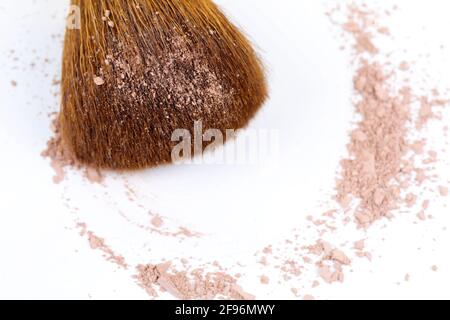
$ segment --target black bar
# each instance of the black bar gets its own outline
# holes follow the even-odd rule
[[[428,319],[433,313],[429,308],[425,309],[409,302],[407,307],[402,307],[403,301],[387,301],[391,305],[387,308],[382,307],[378,304],[386,304],[386,301],[363,301],[357,302],[365,311],[358,310],[354,301],[219,301],[55,301],[1,301],[1,307],[4,315],[13,314],[13,319],[26,315],[31,315],[30,319],[37,319],[41,317],[63,319],[69,318],[90,319],[97,316],[101,319],[114,319],[119,317],[123,320],[127,320],[136,318],[154,320],[237,319],[278,319],[289,320],[306,319],[329,316],[333,319],[337,317],[354,317],[360,319],[368,314],[372,317],[386,318],[396,315],[403,317],[407,314],[412,313],[416,316],[422,315]]]

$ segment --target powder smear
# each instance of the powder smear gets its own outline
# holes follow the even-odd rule
[[[51,128],[53,135],[47,143],[46,149],[41,153],[42,157],[50,159],[52,167],[55,173],[52,181],[56,184],[61,183],[65,178],[65,174],[66,168],[74,168],[79,170],[84,169],[84,174],[88,181],[99,184],[103,182],[103,177],[99,170],[95,168],[85,166],[78,161],[64,144],[61,138],[60,131],[60,127],[59,114],[55,113],[52,115],[53,119],[51,124]]]

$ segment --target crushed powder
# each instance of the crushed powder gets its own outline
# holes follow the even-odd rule
[[[408,151],[407,132],[407,125],[410,118],[410,112],[412,95],[409,88],[405,87],[397,93],[391,93],[392,90],[388,83],[388,77],[380,64],[363,60],[354,79],[354,87],[360,99],[356,108],[363,118],[354,132],[359,132],[357,138],[353,132],[348,149],[350,157],[341,162],[342,170],[341,177],[337,183],[337,201],[346,206],[346,199],[352,197],[359,200],[359,205],[356,209],[354,215],[357,223],[365,228],[380,218],[389,216],[392,211],[398,208],[402,199],[401,192],[404,188],[402,183],[409,180],[411,173],[407,168],[412,164],[405,157]],[[411,205],[415,200],[409,197],[405,200]]]
[[[78,223],[77,226],[80,230],[80,236],[87,236],[91,249],[96,250],[100,250],[103,254],[105,259],[110,262],[114,263],[120,267],[126,269],[129,267],[125,260],[123,256],[117,254],[106,244],[104,239],[97,236],[92,232],[87,230],[87,223]]]
[[[240,300],[253,300],[255,297],[245,292],[236,282],[234,278],[222,272],[206,272],[200,268],[190,272],[183,271],[181,272],[171,269],[171,262],[158,265],[139,265],[137,268],[138,274],[136,277],[138,284],[146,290],[151,295],[157,297],[157,292],[154,288],[158,288],[169,293],[175,297],[181,299],[195,300],[220,298]]]
[[[341,173],[336,185],[337,193],[336,198],[346,211],[356,199],[357,205],[353,210],[355,219],[358,225],[366,228],[381,218],[389,218],[404,204],[408,207],[414,207],[419,196],[408,191],[415,183],[422,184],[428,179],[425,168],[416,167],[416,158],[425,153],[426,139],[410,142],[408,137],[412,134],[411,122],[414,118],[414,101],[420,100],[420,109],[416,118],[416,130],[422,129],[430,119],[436,118],[434,107],[444,107],[449,101],[438,97],[435,90],[432,99],[425,96],[416,96],[407,84],[396,90],[391,82],[396,72],[372,59],[377,56],[378,50],[371,49],[373,44],[373,33],[369,30],[376,27],[375,14],[365,7],[362,9],[350,4],[346,23],[342,25],[343,30],[351,35],[356,41],[356,52],[359,64],[354,80],[354,88],[358,98],[356,109],[361,118],[350,136],[351,140],[348,146],[349,157],[341,161]],[[437,162],[437,152],[428,151],[429,158],[424,160],[424,164]],[[404,61],[399,66],[399,71],[406,71],[410,68],[408,62]],[[369,48],[358,44],[361,38],[369,38],[362,43],[370,43]],[[370,61],[362,53],[370,53]]]

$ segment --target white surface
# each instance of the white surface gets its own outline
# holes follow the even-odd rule
[[[262,286],[258,284],[259,267],[254,262],[254,253],[266,245],[283,241],[293,226],[302,225],[307,215],[313,214],[331,191],[339,161],[344,154],[347,135],[353,115],[351,54],[340,50],[339,30],[332,26],[324,13],[332,1],[265,0],[217,1],[257,45],[268,68],[272,97],[249,127],[280,130],[280,162],[274,166],[192,166],[168,167],[137,173],[126,178],[138,195],[135,202],[128,201],[123,188],[123,176],[113,179],[109,176],[105,186],[88,184],[75,172],[61,185],[52,184],[52,168],[40,155],[50,134],[47,113],[58,109],[58,98],[52,94],[58,89],[50,84],[59,74],[66,1],[1,0],[0,9],[0,143],[2,150],[0,160],[0,298],[147,298],[146,293],[133,283],[129,274],[104,261],[73,228],[75,220],[83,221],[131,263],[158,262],[165,258],[185,256],[208,262],[218,260],[225,265],[232,266],[239,262],[247,265],[244,287],[251,292],[258,292],[257,298],[293,298],[288,287],[282,285]],[[370,231],[370,246],[376,249],[374,263],[356,262],[344,285],[322,286],[312,293],[322,298],[450,298],[446,287],[450,286],[448,251],[449,233],[441,228],[449,224],[448,207],[443,199],[432,203],[433,222],[412,224],[416,212],[402,214],[385,228],[377,227]],[[450,87],[449,71],[450,38],[443,35],[450,25],[446,14],[450,8],[448,1],[391,1],[401,8],[387,22],[397,40],[382,42],[386,52],[393,51],[392,61],[422,58],[417,65],[417,80],[422,80],[421,71],[427,69],[427,79],[443,88]],[[145,223],[148,209],[168,218],[169,226],[186,226],[205,235],[202,239],[181,241],[147,233],[126,222],[119,211],[135,222]],[[446,183],[450,177],[449,164],[440,164],[440,178]],[[443,143],[440,131],[429,130],[438,146]],[[411,282],[399,284],[406,273],[411,274]],[[439,272],[431,273],[431,265],[439,265]],[[11,80],[17,81],[18,87],[11,87]],[[73,213],[72,207],[79,207],[78,213]]]

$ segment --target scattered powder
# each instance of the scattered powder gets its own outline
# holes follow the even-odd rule
[[[355,109],[359,119],[349,136],[348,155],[341,163],[339,175],[336,184],[336,200],[341,208],[324,211],[320,220],[310,215],[307,220],[308,229],[316,231],[319,237],[313,245],[303,246],[296,240],[302,237],[296,233],[293,240],[286,240],[282,246],[271,247],[277,256],[299,256],[304,263],[298,266],[299,270],[311,265],[316,267],[319,279],[329,284],[344,281],[344,269],[352,263],[348,255],[352,253],[357,257],[372,260],[372,253],[363,251],[367,248],[364,240],[352,241],[348,238],[347,244],[353,244],[352,248],[345,244],[338,247],[323,240],[327,233],[341,230],[335,224],[341,221],[345,227],[351,222],[350,216],[359,228],[367,229],[380,219],[390,219],[402,209],[415,207],[419,201],[423,201],[423,210],[417,215],[421,219],[427,219],[426,210],[429,205],[429,200],[423,200],[415,188],[430,180],[428,173],[429,168],[420,166],[420,160],[424,166],[438,161],[438,154],[434,151],[426,151],[428,141],[424,138],[418,139],[422,130],[431,119],[438,119],[433,108],[445,106],[449,101],[439,98],[436,91],[432,91],[433,98],[415,94],[414,88],[410,87],[407,80],[400,88],[397,78],[398,71],[406,72],[410,70],[410,64],[404,60],[397,68],[383,62],[375,43],[375,34],[390,35],[389,29],[377,25],[377,15],[365,6],[349,5],[348,10],[347,21],[343,23],[332,21],[343,28],[344,32],[352,36],[354,43],[355,63],[356,69],[353,84],[356,96]],[[285,281],[291,281],[293,275],[282,274]],[[333,19],[333,14],[341,10],[339,6],[328,15]],[[283,272],[284,262],[275,266]],[[312,288],[318,287],[320,281],[314,281]],[[418,101],[420,109],[416,113]],[[283,261],[293,261],[288,258]]]
[[[355,45],[354,43],[354,48],[357,54],[361,54],[365,52],[372,54],[377,54],[379,50],[375,46],[372,39],[373,34],[369,31],[368,27],[374,23],[371,19],[370,21],[368,14],[356,6],[352,6],[348,12],[348,21],[341,26],[345,31],[350,33],[354,35]],[[386,33],[389,31],[385,28],[384,31]]]
[[[50,159],[52,167],[55,173],[53,179],[54,183],[59,184],[65,179],[65,168],[84,169],[84,175],[91,183],[102,183],[103,177],[99,170],[91,167],[87,167],[82,165],[63,144],[60,133],[60,123],[58,114],[53,114],[53,119],[51,123],[51,128],[53,135],[47,143],[46,149],[41,153],[42,157]]]
[[[63,146],[62,141],[60,134],[60,127],[59,118],[57,114],[53,119],[51,128],[54,134],[54,136],[48,141],[46,150],[42,151],[42,156],[51,160],[51,165],[55,172],[53,179],[54,183],[59,183],[64,180],[64,167],[76,167],[80,165],[78,163],[72,155],[69,150]]]
[[[431,99],[427,97],[422,96],[420,99],[420,103],[421,105],[418,117],[416,123],[416,129],[420,130],[424,128],[428,122],[432,119],[438,119],[439,117],[435,114],[434,109],[436,107],[442,107],[448,104],[449,102],[448,100],[440,99]],[[430,151],[430,162],[438,160],[434,157],[438,155],[434,151]]]
[[[359,200],[359,204],[354,213],[357,223],[362,227],[367,227],[378,219],[389,216],[399,206],[401,199],[402,182],[408,181],[410,171],[405,170],[410,163],[405,160],[408,148],[407,137],[407,125],[410,115],[411,94],[409,88],[404,88],[397,93],[391,93],[392,90],[388,82],[388,77],[381,65],[375,62],[370,63],[363,59],[354,79],[354,87],[360,99],[356,107],[362,118],[356,131],[364,135],[365,139],[355,138],[354,133],[348,148],[350,158],[341,161],[342,169],[341,177],[337,183],[337,201],[346,206],[347,199],[353,197]],[[415,200],[413,195],[409,195],[406,200],[410,206]]]
[[[128,268],[128,266],[125,261],[123,257],[119,255],[116,255],[112,249],[104,243],[106,242],[102,238],[95,236],[92,232],[88,232],[88,237],[91,248],[95,250],[98,250],[102,251],[105,255],[106,260],[110,261],[126,269]]]
[[[428,165],[437,161],[438,155],[433,150],[425,154],[426,140],[408,141],[412,131],[411,124],[414,118],[414,101],[420,101],[420,109],[413,129],[420,130],[432,119],[437,118],[433,108],[446,105],[448,101],[436,97],[430,98],[415,95],[412,89],[406,85],[398,89],[391,83],[395,77],[395,71],[376,61],[379,51],[374,42],[374,34],[390,35],[389,29],[377,26],[375,16],[371,11],[351,5],[348,11],[347,21],[341,25],[344,31],[353,36],[357,65],[357,70],[353,80],[354,89],[357,96],[356,111],[361,118],[351,133],[347,158],[341,161],[341,171],[336,183],[336,199],[342,210],[331,209],[322,214],[323,219],[317,220],[312,217],[309,221],[321,236],[336,229],[329,222],[340,218],[341,211],[347,214],[341,219],[347,224],[351,221],[347,215],[351,214],[358,227],[368,228],[375,222],[383,218],[390,218],[403,206],[414,207],[420,197],[409,190],[415,183],[421,184],[428,179],[427,169],[416,167],[416,157],[424,155],[429,157],[422,162]],[[254,299],[238,285],[236,278],[221,271],[209,273],[202,269],[189,270],[186,260],[181,271],[173,268],[171,262],[157,265],[150,264],[138,266],[136,280],[151,296],[158,297],[158,291],[167,292],[180,299]],[[294,247],[295,257],[281,260],[278,266],[285,281],[290,281],[292,277],[300,277],[306,264],[316,268],[319,278],[326,283],[344,282],[344,267],[351,265],[351,260],[343,248],[331,244],[319,238],[312,246]],[[79,166],[62,147],[57,122],[55,121],[55,137],[49,141],[48,148],[42,155],[50,158],[56,173],[55,182],[63,181],[65,166]],[[103,251],[105,258],[127,268],[125,260],[116,254],[105,244],[105,240],[88,231],[86,224],[80,224],[81,235],[87,235],[92,249]],[[349,241],[357,257],[372,259],[371,253],[365,252],[365,240]],[[264,255],[259,262],[264,266],[269,266],[267,255],[286,250],[270,246],[263,249]],[[114,54],[108,63],[125,70],[130,67]],[[209,87],[213,98],[223,100],[229,93]],[[131,95],[134,89],[120,79],[111,79]],[[429,200],[424,200],[422,210],[417,216],[425,221]],[[101,181],[101,173],[87,170],[86,174],[94,181]],[[153,217],[151,224],[158,229],[162,227],[164,221],[159,217]],[[197,235],[185,228],[180,228],[176,234],[192,237]],[[182,78],[181,85],[170,84],[175,88],[194,88]],[[410,69],[409,63],[405,61],[398,66],[398,70],[405,72]],[[102,77],[95,77],[94,81],[98,86],[105,83]],[[442,196],[448,196],[448,188],[438,187]],[[261,284],[270,283],[268,276],[260,276]],[[158,78],[167,74],[166,70],[159,70]],[[317,280],[312,283],[312,288],[318,287],[321,283]],[[304,295],[304,300],[314,300],[312,295]],[[298,296],[299,290],[292,288],[293,295]],[[109,14],[105,14],[104,21],[109,21]],[[285,243],[294,246],[294,240]],[[431,269],[437,271],[437,265]],[[212,85],[217,81],[211,79]],[[405,281],[410,278],[407,273]],[[303,255],[301,249],[307,252]]]
[[[292,276],[297,277],[301,275],[303,266],[295,260],[294,259],[290,259],[285,261],[284,262],[280,269],[283,273],[283,277],[286,279],[290,279]],[[269,265],[267,263],[267,261],[265,265]]]
[[[137,268],[138,274],[136,277],[138,284],[146,290],[151,295],[157,297],[157,292],[155,288],[165,291],[177,298],[193,300],[222,298],[226,299],[245,300],[253,300],[255,297],[247,293],[238,285],[233,277],[221,272],[216,272],[212,273],[199,269],[190,272],[184,271],[181,272],[171,269],[171,262],[158,265],[139,265]]]
[[[325,282],[330,284],[336,282],[343,282],[344,278],[343,267],[345,265],[350,265],[351,261],[344,252],[338,249],[332,247],[332,245],[328,243],[321,240],[318,240],[316,244],[308,247],[310,253],[320,257],[316,264],[318,267],[318,271],[319,275]]]
[[[315,297],[311,295],[305,295],[303,298],[303,300],[307,301],[311,301],[315,300]]]
[[[161,227],[157,227],[149,229],[150,231],[158,234],[164,236],[183,239],[188,238],[199,238],[203,237],[203,234],[199,233],[200,232],[193,231],[188,228],[183,226],[179,227],[177,231],[164,231],[159,229],[164,225],[159,226]],[[144,226],[142,228],[146,229]],[[152,224],[153,226],[153,221]]]
[[[183,226],[176,226],[175,230],[167,228],[163,228],[165,225],[164,217],[158,215],[150,214],[152,217],[150,220],[150,226],[146,225],[136,222],[132,221],[123,211],[119,211],[119,215],[123,217],[127,222],[134,225],[140,229],[163,236],[168,237],[177,238],[181,240],[188,238],[202,238],[203,234],[199,232],[192,230],[187,227]],[[139,207],[146,209],[141,204]],[[128,190],[125,194],[129,195]],[[129,199],[131,201],[135,200]]]
[[[118,255],[106,244],[104,239],[97,236],[92,232],[87,230],[87,223],[78,223],[77,226],[80,230],[80,236],[87,236],[91,249],[96,250],[100,250],[103,254],[105,259],[116,264],[122,268],[127,269],[129,265],[125,261],[124,256]]]
[[[351,261],[350,260],[341,250],[332,247],[332,245],[324,241],[320,240],[318,240],[316,244],[311,246],[308,248],[311,253],[316,255],[318,256],[322,256],[322,261],[326,261],[326,260],[339,263],[345,265],[349,265]]]
[[[412,133],[411,122],[414,117],[414,102],[420,100],[420,108],[415,128],[419,130],[431,119],[436,117],[432,108],[446,105],[449,101],[434,97],[433,99],[423,96],[416,96],[407,84],[396,90],[392,83],[396,72],[373,59],[367,59],[362,53],[369,53],[374,59],[379,51],[374,49],[373,34],[370,30],[376,26],[375,14],[364,6],[364,10],[352,5],[349,8],[348,21],[342,25],[344,31],[352,35],[356,42],[356,51],[359,64],[354,80],[354,88],[358,98],[356,109],[361,118],[350,135],[351,140],[348,146],[349,157],[341,161],[342,172],[337,182],[337,200],[345,211],[351,209],[358,225],[365,228],[381,218],[390,218],[404,204],[410,208],[416,205],[419,196],[407,190],[414,186],[414,181],[421,184],[427,179],[426,169],[416,166],[416,158],[425,153],[426,139],[408,142]],[[437,153],[430,150],[424,164],[437,162]],[[398,69],[406,72],[409,68],[409,62],[403,61]],[[358,203],[354,209],[350,208],[350,203]]]
[[[173,235],[173,236],[178,237],[178,236],[182,236],[190,238],[198,238],[202,237],[202,234],[197,232],[192,231],[189,229],[185,227],[179,227],[179,231],[174,234]]]

